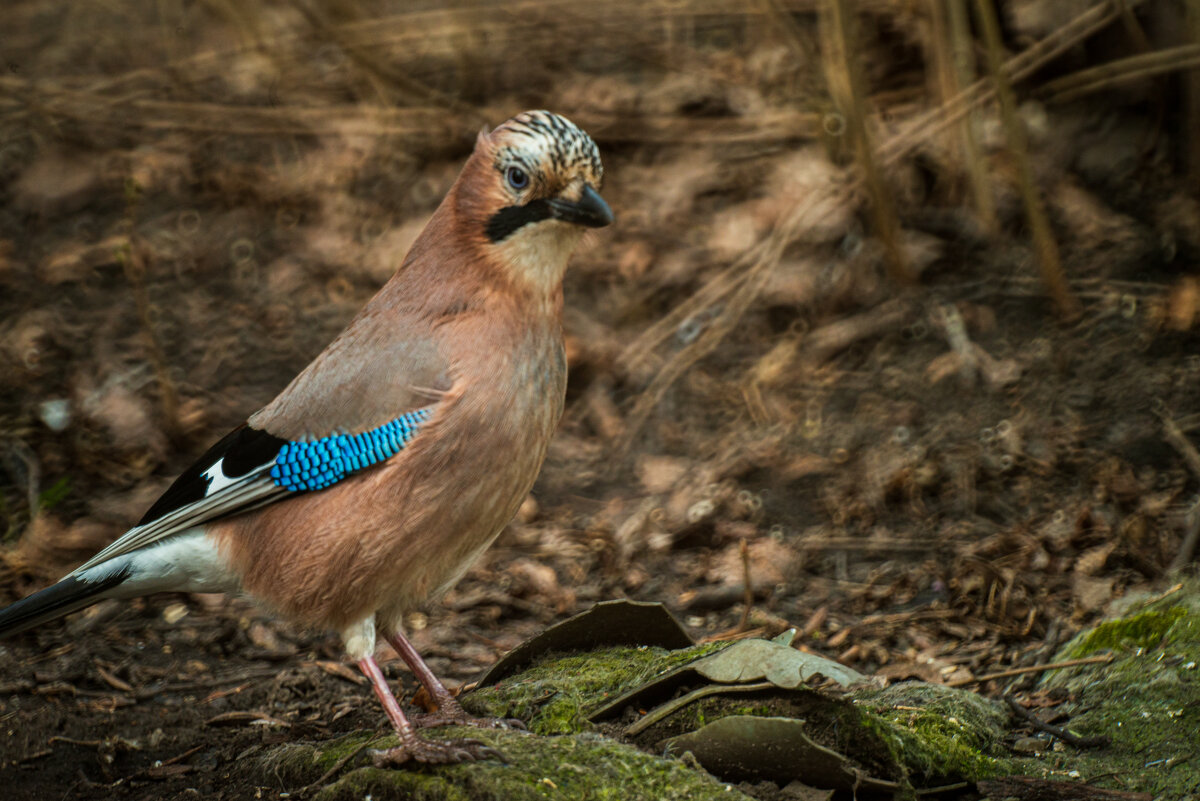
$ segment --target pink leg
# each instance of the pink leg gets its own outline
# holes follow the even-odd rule
[[[447,712],[453,710],[465,717],[465,713],[454,697],[440,681],[424,661],[409,640],[400,631],[384,633],[384,637],[408,666],[436,703],[440,711]]]
[[[369,680],[376,695],[383,707],[393,727],[401,739],[402,743],[415,737],[415,730],[402,711],[379,666],[373,656],[368,656],[358,661],[359,668]]]
[[[383,636],[412,671],[437,705],[437,712],[415,717],[412,723],[417,729],[447,725],[468,725],[486,728],[509,728],[525,730],[526,726],[522,721],[514,719],[475,718],[470,716],[430,669],[408,639],[398,631],[384,631]]]
[[[411,760],[419,762],[439,764],[475,761],[490,757],[502,757],[497,751],[478,740],[427,740],[417,736],[413,724],[406,718],[373,656],[367,656],[357,663],[370,682],[401,742],[397,747],[372,753],[374,764],[378,767],[394,767]]]

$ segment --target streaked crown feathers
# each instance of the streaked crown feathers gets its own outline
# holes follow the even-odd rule
[[[600,188],[603,175],[603,168],[597,146],[589,135],[565,117],[543,110],[522,112],[499,126],[490,135],[496,145],[495,164],[500,171],[511,165],[519,166],[535,178],[552,179],[566,183],[578,175],[595,188]]]

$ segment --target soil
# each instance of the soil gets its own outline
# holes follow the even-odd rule
[[[196,455],[279,391],[389,275],[451,182],[478,129],[526,107],[554,108],[592,131],[600,146],[617,223],[582,245],[565,284],[570,379],[566,415],[538,484],[514,523],[453,591],[407,619],[413,641],[448,684],[464,685],[520,641],[599,600],[620,597],[664,602],[699,639],[801,630],[801,644],[865,672],[1002,691],[1029,691],[1034,677],[987,679],[988,673],[1040,662],[1120,596],[1195,569],[1184,535],[1199,520],[1200,462],[1193,444],[1200,421],[1200,228],[1182,82],[1168,76],[1069,101],[1046,95],[1053,79],[1133,52],[1114,30],[1078,42],[1018,87],[1030,136],[1029,161],[1078,313],[1066,314],[1048,298],[1019,189],[1022,166],[990,104],[976,120],[997,212],[993,229],[972,206],[968,166],[953,132],[913,132],[907,125],[950,106],[935,88],[928,22],[904,3],[867,4],[857,34],[876,150],[899,232],[889,241],[843,123],[822,78],[820,25],[811,4],[778,2],[780,20],[723,6],[613,12],[552,3],[510,14],[503,2],[471,8],[254,6],[52,8],[42,0],[9,3],[0,104],[0,530],[0,594],[12,601],[50,582],[124,530]],[[382,729],[386,721],[335,637],[276,619],[240,599],[163,595],[94,607],[0,645],[0,778],[10,799],[275,798],[302,788],[250,783],[238,763],[271,743]],[[1061,28],[1015,12],[1070,3],[1005,3],[1007,44],[1017,51]],[[1156,48],[1172,44],[1161,8],[1139,15]],[[411,693],[413,678],[385,651],[388,674]],[[585,40],[571,59],[556,45],[568,34]]]

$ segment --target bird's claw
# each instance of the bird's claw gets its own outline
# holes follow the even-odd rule
[[[427,764],[454,764],[479,761],[485,759],[494,758],[502,762],[506,762],[504,755],[496,749],[478,740],[472,739],[450,740],[433,740],[414,737],[398,746],[384,750],[371,751],[373,765],[379,768],[391,768],[400,766],[407,762],[412,761]]]

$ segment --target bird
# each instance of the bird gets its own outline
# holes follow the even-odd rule
[[[0,611],[0,638],[13,635],[108,598],[129,598],[162,591],[221,592],[246,595],[284,618],[340,634],[346,654],[365,673],[399,739],[398,746],[373,753],[377,766],[472,761],[499,755],[477,739],[439,740],[421,735],[418,729],[450,723],[490,724],[470,717],[415,650],[402,628],[403,615],[453,586],[510,521],[533,486],[564,407],[567,372],[562,320],[564,271],[585,232],[613,223],[613,211],[599,193],[604,171],[594,139],[564,116],[537,109],[520,113],[492,130],[482,129],[458,177],[397,269],[338,336],[275,397],[209,449],[174,481],[132,528],[58,582]],[[437,704],[435,713],[406,717],[374,657],[379,636],[392,646]]]

